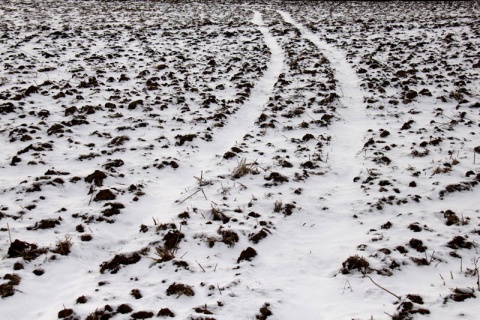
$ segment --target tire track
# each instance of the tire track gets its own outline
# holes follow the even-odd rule
[[[329,171],[323,176],[315,177],[314,188],[303,193],[302,210],[296,214],[296,221],[284,220],[276,224],[276,246],[267,248],[268,244],[259,246],[269,252],[264,256],[263,265],[248,271],[251,279],[269,278],[271,283],[259,285],[253,281],[247,285],[271,292],[281,292],[274,314],[282,315],[282,319],[302,318],[307,319],[322,319],[336,307],[336,301],[345,301],[345,305],[352,305],[352,308],[335,311],[339,318],[351,317],[366,310],[353,299],[342,294],[342,288],[345,284],[341,277],[337,277],[341,264],[347,257],[339,256],[339,252],[344,252],[360,241],[368,229],[353,219],[347,218],[362,211],[368,199],[352,179],[365,169],[361,152],[364,144],[362,140],[370,122],[366,116],[363,101],[364,93],[358,85],[359,81],[355,71],[346,61],[344,53],[321,40],[285,12],[278,11],[285,22],[290,24],[300,31],[300,37],[309,40],[329,61],[337,82],[336,90],[342,107],[336,110],[341,119],[329,126],[328,132],[333,135],[328,161]],[[295,274],[285,274],[284,270],[298,270]]]
[[[290,14],[282,11],[278,11],[286,23],[289,23],[298,29],[303,37],[311,42],[326,56],[330,63],[337,79],[337,93],[340,97],[339,99],[344,108],[338,112],[343,120],[342,128],[338,127],[334,130],[341,133],[341,135],[337,135],[333,143],[334,147],[330,155],[329,160],[330,165],[333,170],[338,176],[340,180],[350,184],[354,176],[363,169],[358,156],[363,147],[363,138],[369,121],[365,115],[366,110],[363,100],[364,94],[362,90],[359,86],[360,81],[354,69],[350,66],[345,57],[344,53],[326,42],[321,40],[301,24],[295,21]]]
[[[211,143],[199,142],[199,146],[200,152],[204,152],[215,155],[221,155],[238,142],[242,141],[245,134],[251,131],[255,128],[254,122],[263,109],[272,94],[276,82],[283,69],[284,61],[284,54],[282,49],[268,29],[264,24],[261,13],[253,10],[254,16],[251,22],[257,25],[264,38],[264,40],[270,51],[271,55],[270,62],[266,70],[253,89],[249,98],[235,115],[229,120],[227,124],[216,132]]]
[[[253,10],[254,16],[250,22],[256,25],[264,37],[264,40],[270,51],[271,57],[267,69],[257,82],[255,86],[252,90],[249,98],[244,104],[229,120],[226,125],[218,129],[213,136],[212,141],[208,142],[202,140],[198,141],[195,147],[195,152],[190,157],[190,165],[179,168],[176,172],[163,177],[168,180],[167,185],[173,186],[178,185],[178,175],[193,177],[195,175],[199,176],[202,171],[207,171],[212,169],[212,164],[217,163],[222,156],[227,151],[237,143],[241,143],[246,134],[252,132],[256,128],[255,121],[256,120],[273,93],[275,85],[284,67],[284,52],[273,36],[265,25],[261,13]],[[194,184],[181,183],[179,187],[174,187],[179,192],[169,192],[171,196],[169,203],[173,204],[184,190],[191,188]],[[153,190],[157,190],[166,184],[164,179],[160,184],[154,180],[149,182],[153,185]],[[165,197],[162,203],[158,207],[165,207]]]
[[[222,171],[223,164],[217,165],[224,153],[237,143],[241,143],[245,135],[255,129],[255,121],[272,95],[276,83],[284,67],[284,56],[283,51],[264,23],[260,12],[254,11],[254,16],[251,22],[258,26],[270,51],[271,57],[266,70],[252,89],[250,97],[225,125],[214,132],[212,141],[208,142],[201,140],[197,141],[187,153],[183,155],[182,161],[184,165],[175,170],[167,170],[153,174],[146,181],[145,194],[142,198],[142,206],[135,206],[129,207],[129,214],[121,216],[115,224],[106,226],[97,226],[103,230],[96,233],[117,234],[122,234],[122,241],[113,243],[111,240],[110,246],[102,256],[96,258],[97,262],[107,261],[117,254],[126,254],[137,251],[141,248],[151,245],[153,240],[150,234],[139,234],[138,226],[143,223],[150,225],[153,218],[161,222],[168,221],[196,198],[203,199],[202,193],[184,202],[190,196],[197,190],[201,188],[201,184],[194,180],[194,176],[200,177],[202,171],[204,179],[208,179]],[[95,283],[110,276],[93,273],[91,281],[72,291],[70,300],[89,291],[88,288],[94,287]],[[110,278],[110,290],[120,290],[124,285],[124,281],[120,279],[114,280]],[[153,274],[143,275],[143,281],[148,282]],[[95,295],[98,299],[107,297],[103,294]],[[190,256],[194,255],[193,251]],[[184,231],[188,235],[188,231]]]

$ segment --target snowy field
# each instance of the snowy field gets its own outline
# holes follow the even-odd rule
[[[480,319],[480,8],[471,1],[377,2],[321,1],[92,1],[2,0],[0,8],[0,320],[55,319],[144,319],[153,318],[198,319]]]

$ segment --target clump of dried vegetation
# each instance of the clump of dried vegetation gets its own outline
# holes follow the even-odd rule
[[[246,175],[251,174],[258,174],[259,172],[257,162],[247,163],[245,157],[238,162],[237,166],[233,169],[232,174],[233,179],[238,179]]]

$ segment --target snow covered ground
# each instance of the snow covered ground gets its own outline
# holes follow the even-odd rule
[[[479,9],[470,2],[372,2],[178,1],[35,1],[5,0],[0,5],[0,253],[0,319],[140,319],[169,317],[194,319],[478,319],[480,244],[480,34]]]

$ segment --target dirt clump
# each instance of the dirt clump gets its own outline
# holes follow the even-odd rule
[[[132,289],[130,293],[130,295],[134,297],[136,299],[141,299],[143,296],[140,291],[139,289]]]
[[[145,319],[152,318],[154,315],[154,313],[149,311],[137,311],[139,312],[132,313],[130,316],[134,319]]]
[[[103,166],[104,166],[106,170],[112,170],[110,169],[115,168],[120,167],[124,165],[124,161],[120,159],[116,159],[114,160],[110,160],[106,162]]]
[[[117,307],[117,312],[121,314],[126,314],[131,312],[134,310],[127,304],[122,304]]]
[[[239,237],[238,234],[231,230],[225,230],[221,229],[217,232],[222,236],[222,238],[221,242],[225,243],[227,246],[232,247],[239,241]]]
[[[104,190],[100,190],[95,196],[93,200],[96,202],[101,201],[107,201],[114,200],[116,199],[116,195],[109,189],[102,189]]]
[[[157,317],[175,317],[175,314],[168,308],[164,308],[160,309],[158,313],[157,312]]]
[[[12,242],[8,250],[8,258],[22,257],[24,260],[29,261],[36,259],[39,256],[47,252],[48,249],[40,248],[35,244],[33,244],[16,239],[14,242]]]
[[[455,236],[449,243],[448,241],[447,247],[454,249],[461,249],[459,248],[470,249],[474,247],[474,246],[473,242],[469,241],[467,241],[465,237],[459,236]]]
[[[458,225],[460,222],[460,220],[456,213],[451,210],[446,210],[444,214],[444,218],[446,219],[446,225],[449,226],[454,225]]]
[[[60,219],[44,219],[34,223],[36,224],[32,227],[28,227],[27,230],[50,229],[52,229],[54,228],[58,225],[60,225]]]
[[[177,230],[170,230],[163,238],[165,247],[168,249],[172,250],[176,248],[177,247],[179,242],[184,238],[184,234]]]
[[[1,105],[0,106],[0,114],[2,114],[13,113],[15,109],[14,103],[8,102]]]
[[[281,183],[288,182],[289,180],[288,178],[284,176],[277,172],[271,172],[269,175],[264,177],[264,179],[268,181],[272,181],[272,185],[276,186],[277,185]]]
[[[428,247],[424,246],[422,241],[418,239],[412,238],[409,242],[410,247],[411,247],[419,252],[425,252],[427,248]]]
[[[2,299],[7,297],[12,296],[15,294],[15,290],[13,285],[7,284],[4,284],[0,285],[0,296]]]
[[[69,318],[74,314],[74,311],[71,309],[64,309],[58,312],[58,319],[62,319]]]
[[[247,261],[251,261],[257,254],[256,250],[251,247],[248,247],[248,248],[242,251],[238,259],[237,258],[237,263],[241,263],[240,262],[245,260]]]
[[[7,297],[12,296],[15,294],[16,290],[14,287],[20,284],[21,279],[18,275],[12,274],[6,274],[3,278],[4,280],[8,280],[8,282],[0,285],[0,296],[2,299]]]
[[[194,296],[195,294],[191,286],[183,284],[178,283],[174,283],[170,285],[166,291],[166,293],[168,296],[172,295],[176,295],[181,296],[179,295]]]
[[[125,207],[126,206],[121,203],[117,202],[111,203],[113,202],[109,202],[104,205],[104,207],[106,207],[110,206],[110,208],[104,209],[102,212],[103,215],[107,217],[112,217],[110,216],[121,214],[120,209],[124,209]]]
[[[78,297],[76,301],[77,304],[83,304],[87,303],[88,299],[86,296],[82,295],[83,296]]]
[[[122,265],[127,265],[134,264],[141,260],[141,256],[136,252],[133,253],[128,255],[124,254],[115,255],[113,259],[107,262],[102,263],[100,266],[100,273],[104,273],[105,271],[109,271],[113,274],[117,273],[120,269]]]
[[[273,315],[273,314],[270,309],[269,310],[270,305],[269,303],[265,303],[260,309],[259,312],[260,313],[256,315],[256,319],[260,320],[264,320],[268,318],[269,316]]]
[[[476,297],[472,288],[465,288],[467,289],[461,288],[454,288],[452,294],[445,298],[444,303],[445,304],[446,303],[448,299],[450,299],[456,302],[462,302],[467,299]]]
[[[249,240],[256,244],[261,240],[267,237],[269,233],[271,233],[268,229],[264,228],[262,228],[259,232],[255,234],[252,234],[249,236]]]
[[[108,177],[107,176],[105,173],[99,170],[95,170],[93,173],[84,178],[85,182],[90,183],[94,183],[97,187],[103,186],[103,180]]]
[[[144,104],[144,101],[140,99],[138,100],[137,100],[130,102],[128,106],[128,110],[132,110],[136,109],[139,105],[140,106]]]
[[[176,146],[180,146],[184,145],[185,142],[191,142],[198,136],[195,134],[188,134],[184,135],[178,135],[174,138],[178,140],[175,144]]]
[[[367,272],[369,268],[369,262],[363,257],[361,257],[357,255],[353,256],[351,256],[346,260],[342,263],[342,274],[348,274],[353,270],[357,270],[363,273]]]

